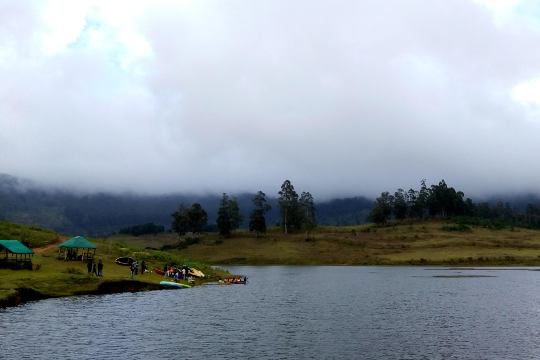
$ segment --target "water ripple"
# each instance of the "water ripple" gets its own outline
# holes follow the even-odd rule
[[[422,269],[403,267],[243,267],[235,271],[249,276],[249,285],[208,286],[185,290],[78,297],[46,300],[0,311],[0,359],[102,359],[119,358],[142,359],[231,359],[246,358],[269,359],[461,359],[540,359],[540,346],[538,341],[540,317],[540,273],[523,271],[494,272],[497,278],[440,278],[426,277]],[[459,270],[456,274],[469,275],[467,270]]]

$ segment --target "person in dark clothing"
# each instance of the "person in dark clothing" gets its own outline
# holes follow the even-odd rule
[[[144,260],[143,260],[141,264],[141,275],[145,275],[144,274],[146,270],[146,264]]]
[[[87,267],[88,273],[89,275],[92,271],[92,261],[90,260],[87,261]]]
[[[104,276],[103,275],[103,264],[101,258],[98,262],[97,267],[97,275],[100,277]]]
[[[97,269],[97,265],[96,263],[92,261],[92,275],[94,275],[98,276]]]

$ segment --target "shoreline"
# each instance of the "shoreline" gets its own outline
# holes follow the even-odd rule
[[[14,293],[4,298],[0,298],[0,309],[22,305],[29,302],[55,298],[89,295],[104,295],[131,292],[137,292],[163,290],[173,290],[175,289],[167,286],[134,280],[108,280],[99,284],[97,288],[92,290],[80,290],[68,295],[51,295],[43,293],[31,288],[16,288]]]
[[[14,289],[14,293],[0,299],[0,309],[22,305],[30,302],[55,298],[90,295],[104,295],[131,292],[138,292],[164,290],[179,290],[174,288],[158,284],[135,280],[125,280],[107,280],[100,283],[95,289],[89,290],[80,290],[68,295],[52,295],[46,294],[31,288],[27,288],[23,287]],[[461,266],[454,266],[447,264],[226,264],[230,266],[237,266],[241,267],[246,266],[333,266],[394,267],[420,267],[424,266],[433,267],[440,267],[440,270],[465,270],[469,271],[482,270],[491,270],[502,271],[507,270],[540,271],[540,269],[533,269],[525,267],[539,267],[540,265],[508,264],[492,265],[494,264],[469,264]]]

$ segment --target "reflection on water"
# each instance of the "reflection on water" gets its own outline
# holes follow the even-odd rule
[[[245,274],[251,279],[248,285],[207,286],[190,289],[53,299],[28,304],[20,307],[0,310],[0,359],[41,359],[62,358],[85,359],[117,358],[146,359],[222,358],[229,359],[246,358],[287,359],[310,358],[415,359],[540,359],[540,273],[531,271],[463,270],[428,269],[408,267],[275,267],[233,267],[233,272]]]

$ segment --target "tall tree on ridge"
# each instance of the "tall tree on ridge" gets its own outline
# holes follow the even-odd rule
[[[281,186],[281,191],[279,191],[279,197],[278,202],[280,207],[281,217],[281,223],[283,227],[285,235],[289,233],[290,227],[294,227],[294,221],[297,216],[296,212],[298,211],[298,195],[294,189],[293,185],[291,184],[290,180],[285,180]]]
[[[239,208],[237,200],[235,198],[231,198],[224,192],[221,200],[220,205],[218,210],[217,223],[220,235],[226,237],[230,237],[232,232],[240,226],[242,219]]]
[[[252,200],[254,207],[250,215],[249,230],[251,231],[255,231],[257,239],[259,238],[261,233],[265,233],[267,228],[265,215],[271,208],[266,199],[266,194],[259,190]]]
[[[317,224],[316,221],[314,200],[312,195],[308,192],[302,192],[299,202],[302,215],[302,227],[306,232],[306,239],[309,239],[309,235],[311,231],[315,228]]]

